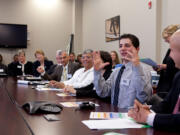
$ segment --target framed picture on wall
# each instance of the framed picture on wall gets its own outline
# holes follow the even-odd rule
[[[106,42],[114,41],[119,39],[120,35],[120,16],[115,16],[115,17],[108,19],[105,21],[105,34]]]

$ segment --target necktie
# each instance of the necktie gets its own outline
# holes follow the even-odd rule
[[[179,106],[180,108],[180,96],[179,96],[176,104],[174,109],[173,114],[175,114],[180,113]]]
[[[66,81],[67,79],[67,71],[65,66],[63,69],[63,81]]]
[[[115,85],[114,98],[113,105],[117,106],[118,104],[119,91],[121,90],[119,88],[121,77],[125,68],[125,66],[123,65],[120,70],[117,76],[116,80]]]

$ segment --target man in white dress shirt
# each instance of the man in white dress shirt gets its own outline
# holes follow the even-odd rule
[[[93,71],[93,60],[92,53],[93,51],[89,49],[88,49],[84,51],[82,55],[82,63],[84,67],[76,71],[71,79],[66,81],[60,82],[54,81],[50,81],[49,85],[57,88],[65,88],[67,86],[72,86],[74,88],[80,88],[85,87],[89,85],[93,82],[94,78]]]

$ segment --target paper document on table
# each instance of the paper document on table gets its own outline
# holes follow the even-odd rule
[[[126,119],[119,119],[103,120],[85,120],[81,122],[86,125],[88,128],[93,129],[118,129],[133,128],[143,128],[148,127],[142,124],[139,124],[132,120],[133,119],[128,119],[124,118]]]
[[[64,93],[57,93],[59,94],[55,94],[60,97],[73,96],[77,96],[74,94],[68,93],[70,94]]]
[[[153,67],[158,68],[158,66],[156,62],[149,58],[142,58],[144,59],[140,59],[140,61],[149,65]]]
[[[113,132],[108,132],[102,135],[126,135],[128,134],[124,134]]]
[[[29,83],[29,81],[23,80],[17,80],[18,85],[19,84],[23,84],[28,85]]]
[[[65,107],[80,107],[78,106],[84,102],[86,101],[80,101],[78,102],[61,102],[59,103]],[[95,106],[100,106],[97,104],[95,104]],[[92,103],[94,102],[89,102]]]
[[[44,85],[37,85],[36,90],[41,91],[54,91],[63,92],[63,89],[55,88],[47,87]]]
[[[128,117],[127,113],[112,112],[91,112],[90,115],[90,119],[110,119],[125,118],[131,118],[129,117]]]
[[[29,76],[25,78],[26,80],[33,81],[41,81],[43,79],[40,77]]]

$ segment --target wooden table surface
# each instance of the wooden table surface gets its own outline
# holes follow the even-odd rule
[[[9,119],[4,126],[5,117],[0,117],[0,132],[8,133],[8,135],[12,134],[9,130],[9,132],[3,128],[6,124],[7,129],[10,128],[13,130],[13,133],[19,135],[26,133],[25,135],[31,134],[30,130],[36,135],[102,135],[108,132],[116,132],[129,135],[176,135],[179,133],[170,133],[162,131],[155,130],[152,128],[130,129],[108,130],[91,130],[87,127],[80,121],[84,120],[88,120],[91,111],[104,112],[118,112],[118,111],[122,112],[127,110],[119,109],[101,100],[92,98],[87,98],[65,97],[57,97],[57,92],[53,91],[45,91],[41,92],[31,88],[33,87],[30,85],[17,84],[16,78],[9,77],[1,79],[1,92],[0,96],[2,101],[4,101],[0,103],[0,106],[4,106],[0,112],[1,116],[6,116],[11,119]],[[95,110],[78,110],[75,108],[68,108],[64,107],[61,113],[56,116],[60,118],[60,121],[53,122],[49,122],[41,115],[30,115],[25,112],[20,106],[29,101],[50,101],[56,103],[71,101],[93,101],[101,106],[95,108]],[[26,125],[25,120],[29,126]]]

